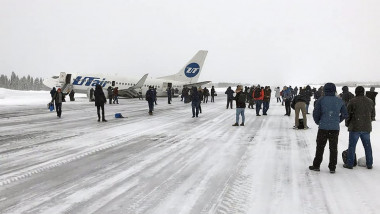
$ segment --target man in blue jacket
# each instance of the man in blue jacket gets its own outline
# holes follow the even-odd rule
[[[335,96],[336,92],[336,88],[335,84],[331,83],[326,83],[324,87],[324,96],[318,99],[315,105],[313,113],[313,118],[316,124],[319,125],[319,128],[316,141],[317,142],[315,158],[314,157],[313,165],[309,166],[309,170],[320,171],[320,165],[322,161],[323,157],[324,149],[328,139],[329,141],[330,156],[329,165],[330,173],[335,173],[336,166],[337,162],[338,153],[337,148],[340,126],[339,124],[348,116],[346,107],[343,101],[339,98]]]

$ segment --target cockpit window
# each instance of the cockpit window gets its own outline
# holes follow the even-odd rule
[[[60,76],[54,76],[51,78],[56,79],[60,78],[58,77]]]

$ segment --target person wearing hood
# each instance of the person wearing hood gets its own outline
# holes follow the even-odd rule
[[[52,99],[53,97],[54,96],[56,92],[56,88],[54,86],[50,92]]]
[[[378,93],[379,92],[375,92],[375,87],[371,87],[369,92],[368,90],[366,93],[366,97],[370,98],[374,103],[375,106],[376,104],[376,97]]]
[[[243,89],[241,85],[238,85],[236,91],[236,95],[234,98],[236,101],[236,120],[235,124],[232,125],[235,126],[239,126],[239,120],[240,114],[242,117],[242,122],[240,125],[240,126],[244,126],[245,121],[245,117],[244,113],[246,105],[245,103],[246,99],[246,93],[243,92]]]
[[[370,138],[370,133],[372,130],[372,122],[375,118],[375,109],[374,102],[370,99],[363,95],[365,91],[362,86],[358,86],[355,90],[355,97],[350,100],[347,107],[348,111],[348,117],[345,124],[348,128],[349,134],[349,145],[347,155],[347,164],[342,165],[345,168],[352,169],[354,164],[355,152],[357,143],[359,138],[361,139],[363,146],[365,151],[366,163],[368,169],[372,169],[373,160],[372,153],[371,143]]]
[[[149,86],[149,90],[147,90],[145,97],[146,101],[148,101],[149,113],[149,115],[152,115],[154,110],[154,103],[156,99],[156,94],[154,89],[153,86]]]
[[[290,90],[290,89],[285,86],[283,88],[283,100],[285,103],[286,114],[283,116],[290,116],[291,112],[291,108],[292,94]]]
[[[354,96],[350,91],[349,93],[349,88],[347,86],[343,86],[342,88],[342,92],[343,93],[339,94],[339,96],[344,102],[347,107],[349,101],[353,98],[354,98]]]
[[[233,108],[232,103],[232,102],[234,98],[233,96],[234,92],[231,88],[231,86],[229,86],[226,91],[225,94],[227,94],[227,104],[226,108],[228,109],[229,104],[230,106],[231,110]]]
[[[340,124],[343,120],[347,118],[347,109],[344,103],[340,98],[336,97],[336,88],[335,84],[331,83],[326,83],[324,87],[324,96],[317,100],[313,113],[313,118],[315,122],[319,127],[316,142],[317,143],[315,157],[313,161],[313,165],[309,166],[309,170],[320,171],[320,167],[323,157],[324,149],[328,139],[329,141],[330,157],[328,166],[330,170],[330,173],[335,173],[337,163],[338,151],[337,147],[340,128]]]
[[[198,92],[197,88],[196,87],[192,87],[191,92],[192,92],[191,94],[192,110],[193,118],[196,117],[198,117],[199,111],[199,107],[201,100],[200,93],[202,92]]]
[[[98,122],[100,122],[100,108],[102,111],[102,120],[103,122],[107,122],[104,115],[104,105],[107,101],[107,100],[104,93],[101,85],[97,84],[95,88],[94,94],[95,100],[95,105],[97,108]]]

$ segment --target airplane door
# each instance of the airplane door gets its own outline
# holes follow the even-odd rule
[[[67,74],[66,77],[66,79],[65,83],[67,84],[71,84],[71,78],[72,74]]]
[[[116,86],[115,85],[115,81],[112,81],[112,87]]]
[[[172,83],[168,83],[168,87],[172,88]]]

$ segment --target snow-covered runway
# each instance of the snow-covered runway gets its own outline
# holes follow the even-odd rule
[[[342,168],[341,152],[348,147],[348,131],[342,124],[339,139],[339,154],[337,172],[331,175],[328,170],[328,146],[319,172],[309,171],[315,151],[315,139],[318,128],[312,121],[312,116],[308,115],[310,130],[293,130],[294,112],[291,117],[283,116],[286,109],[273,99],[267,116],[256,117],[253,109],[246,109],[246,127],[231,127],[235,120],[235,109],[225,109],[225,96],[218,96],[215,103],[202,104],[203,113],[197,118],[191,118],[191,105],[180,102],[180,98],[175,98],[170,106],[165,99],[160,97],[153,116],[149,116],[147,102],[136,99],[121,99],[119,105],[105,105],[107,123],[97,122],[96,107],[84,97],[76,97],[77,101],[63,103],[62,119],[58,119],[54,112],[49,112],[46,107],[50,96],[48,92],[20,92],[1,89],[0,108],[0,213],[187,213],[376,213],[380,213],[380,200],[377,196],[380,191],[380,164],[376,161],[380,151],[379,121],[373,122],[372,144],[375,167],[371,170],[359,166],[351,170]],[[365,156],[362,145],[358,142],[357,157]],[[116,119],[112,116],[118,111],[128,118]],[[7,93],[16,93],[12,98]]]

